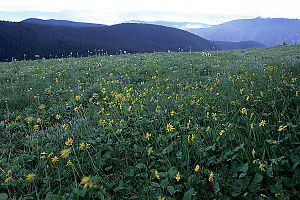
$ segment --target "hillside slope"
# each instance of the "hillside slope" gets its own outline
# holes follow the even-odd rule
[[[32,59],[37,53],[41,57],[49,58],[67,56],[72,52],[72,56],[86,56],[88,52],[97,53],[106,52],[110,54],[120,53],[120,50],[130,52],[135,52],[172,51],[188,51],[215,50],[220,49],[211,42],[186,31],[162,26],[145,24],[120,24],[111,26],[93,27],[73,27],[45,25],[26,23],[0,22],[0,39],[1,43],[0,50],[0,61],[11,60],[12,56],[17,59],[24,59],[24,57]]]
[[[264,47],[266,46],[258,42],[254,41],[246,41],[236,42],[220,41],[212,41],[215,45],[220,47],[222,51],[223,50],[226,50],[239,49],[256,48],[260,47]]]
[[[271,46],[283,44],[285,42],[289,44],[300,44],[300,19],[269,18],[256,18],[254,19],[249,19],[235,20],[218,25],[212,26],[207,28],[197,29],[189,29],[187,30],[198,35],[206,39],[217,41],[245,41],[250,40],[259,42],[267,46]]]

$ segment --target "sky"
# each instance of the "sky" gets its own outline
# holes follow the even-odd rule
[[[207,0],[141,0],[50,0],[0,0],[0,20],[13,21],[20,21],[27,18],[54,19],[104,24],[108,25],[120,23],[131,20],[154,21],[160,20],[164,21],[187,22],[195,22],[209,24],[219,24],[230,20],[260,17],[277,18],[295,18],[300,19],[300,0]]]

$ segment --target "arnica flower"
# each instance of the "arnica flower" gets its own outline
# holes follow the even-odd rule
[[[5,179],[5,183],[8,183],[12,177],[13,176],[10,176]]]
[[[47,153],[46,152],[42,152],[40,158],[42,159],[46,159],[46,155]]]
[[[56,120],[57,118],[59,120],[61,117],[58,113],[56,116]]]
[[[211,171],[209,175],[209,181],[212,182],[213,180],[214,175],[212,171]]]
[[[179,170],[176,176],[177,183],[181,178],[180,173]]]
[[[68,160],[66,166],[70,166],[72,164],[71,160]]]
[[[35,130],[36,129],[39,129],[39,125],[37,124],[33,126]]]
[[[242,108],[242,113],[246,115],[247,115],[247,109],[246,108]]]
[[[55,163],[59,161],[59,158],[57,156],[53,156],[55,157],[51,158],[52,162]]]
[[[91,147],[91,145],[87,143],[86,144],[86,149],[90,149]]]
[[[165,197],[163,197],[159,196],[157,200],[165,200]]]
[[[84,186],[85,189],[88,185],[90,189],[93,185],[91,176],[87,176],[89,177],[83,177],[80,183],[81,184],[85,185]]]
[[[83,143],[80,143],[80,148],[79,146],[80,150],[83,150],[85,146],[85,143],[81,142]]]
[[[29,181],[33,181],[34,180],[36,175],[34,173],[32,174],[28,174],[26,179]]]
[[[261,170],[262,171],[266,171],[264,167],[264,164],[260,162],[259,163],[259,167]]]
[[[262,120],[259,124],[259,126],[265,126],[266,122],[266,120]]]
[[[167,125],[167,131],[170,132],[175,129],[169,122]]]
[[[21,117],[22,116],[18,115],[15,120],[16,120],[16,121],[20,119]]]
[[[189,129],[190,125],[190,119],[187,124],[187,129]]]
[[[150,147],[148,151],[148,156],[150,156],[151,152],[153,147]]]
[[[29,123],[33,121],[35,119],[32,117],[28,117],[24,119]]]
[[[196,165],[195,170],[195,172],[198,172],[200,167],[198,166],[200,165]]]
[[[219,133],[222,137],[223,133],[225,133],[225,130],[221,130],[221,132]]]
[[[64,123],[62,127],[66,130],[66,129],[69,127],[65,124]]]
[[[78,101],[79,101],[81,97],[82,96],[78,95],[76,97],[75,95],[75,100]]]
[[[211,127],[209,125],[206,129],[206,133],[207,132],[209,131]]]
[[[36,122],[39,123],[41,122],[41,118],[37,118]]]
[[[70,149],[64,149],[60,152],[61,156],[61,157],[66,158],[68,157],[71,152]]]
[[[280,125],[279,129],[278,130],[278,131],[282,131],[288,127],[286,126]]]
[[[255,159],[255,150],[253,148],[251,153],[254,159]]]
[[[160,177],[157,170],[155,170],[155,177],[158,179],[160,179]]]
[[[43,104],[42,103],[39,107],[40,110],[44,109],[46,106]]]
[[[65,143],[66,146],[72,146],[73,142],[74,141],[70,138],[69,137]]]
[[[147,133],[146,134],[145,138],[149,141],[149,139],[151,135],[152,134]]]

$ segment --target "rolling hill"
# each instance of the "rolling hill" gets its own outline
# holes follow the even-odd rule
[[[183,30],[167,27],[157,25],[124,23],[110,26],[92,27],[81,27],[41,24],[22,22],[8,22],[2,21],[0,24],[0,39],[1,43],[0,50],[0,61],[9,61],[13,58],[18,59],[32,59],[36,56],[48,58],[67,56],[72,52],[72,56],[87,56],[89,51],[93,53],[106,52],[110,54],[115,54],[120,53],[120,49],[129,52],[142,52],[165,51],[187,51],[216,50],[221,49],[209,41]]]
[[[254,41],[246,41],[236,42],[220,41],[210,41],[213,43],[217,46],[221,48],[221,50],[228,50],[239,49],[256,48],[260,47],[264,47],[266,46],[258,42]]]

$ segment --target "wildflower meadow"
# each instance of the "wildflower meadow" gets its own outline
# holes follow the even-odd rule
[[[300,53],[300,45],[285,45],[276,47],[228,51],[210,52],[211,56],[204,56],[199,52],[174,52],[109,55],[100,55],[81,58],[70,58],[44,60],[5,62],[0,63],[0,199],[156,199],[160,200],[191,199],[298,199],[300,195],[300,99],[299,95]]]

